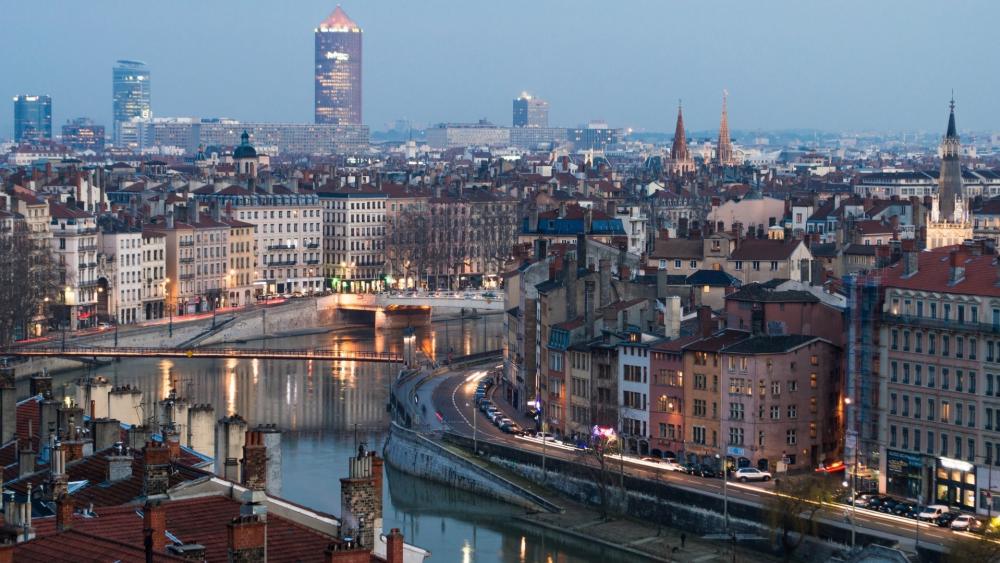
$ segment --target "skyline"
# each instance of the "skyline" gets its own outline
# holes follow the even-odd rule
[[[678,98],[684,101],[685,120],[690,132],[717,129],[722,91],[728,88],[731,130],[816,129],[830,131],[939,131],[951,90],[955,90],[961,131],[1000,130],[1000,118],[990,113],[989,93],[1000,79],[976,69],[988,68],[987,25],[1000,8],[980,1],[945,7],[932,2],[882,4],[828,12],[791,2],[775,3],[762,10],[729,3],[722,7],[637,2],[626,5],[508,2],[498,6],[473,6],[459,14],[443,1],[414,4],[390,1],[377,3],[342,3],[344,10],[365,30],[365,123],[377,131],[400,117],[424,124],[474,121],[484,117],[502,126],[510,123],[510,100],[525,90],[550,102],[550,123],[570,128],[594,119],[641,131],[671,132]],[[109,1],[96,7],[57,1],[66,17],[47,23],[51,33],[35,34],[34,11],[21,3],[7,8],[9,39],[34,56],[5,59],[5,95],[48,94],[53,98],[53,126],[76,117],[89,117],[106,126],[111,126],[111,68],[119,58],[146,61],[153,76],[153,116],[229,117],[242,120],[312,122],[313,30],[337,5],[313,0],[276,11],[264,2],[181,3],[181,9]],[[10,103],[0,114],[0,137],[13,136],[13,112]],[[589,34],[559,31],[591,26],[597,16],[608,25]],[[961,32],[940,33],[940,23],[966,20]],[[907,26],[888,25],[901,9],[911,16]],[[517,39],[554,36],[554,48]],[[226,27],[198,25],[199,19],[232,22]],[[68,43],[81,27],[90,30],[85,40]],[[64,57],[70,47],[80,61]],[[445,34],[428,31],[445,26]]]

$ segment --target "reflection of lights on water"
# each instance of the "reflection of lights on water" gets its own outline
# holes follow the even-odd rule
[[[226,404],[227,410],[227,415],[231,416],[236,414],[236,377],[235,370],[229,370],[226,375],[227,379]]]
[[[255,358],[251,360],[252,381],[254,386],[256,386],[258,382],[259,368],[259,359]]]
[[[523,563],[526,558],[526,537],[522,535],[520,543],[520,559]]]
[[[472,555],[474,551],[468,540],[465,540],[463,545],[461,549],[462,553],[462,559],[463,563],[471,563],[472,559]]]
[[[161,398],[166,399],[169,395],[170,391],[173,387],[173,382],[171,378],[171,375],[174,364],[170,359],[163,359],[158,364],[161,376]]]

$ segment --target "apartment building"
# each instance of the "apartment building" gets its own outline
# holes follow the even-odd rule
[[[714,334],[704,337],[684,347],[683,368],[683,395],[685,399],[683,410],[685,422],[684,450],[687,462],[709,464],[717,467],[721,441],[720,411],[722,370],[721,352],[724,348],[747,338],[749,334],[743,331],[727,329]]]
[[[253,283],[256,279],[255,270],[256,263],[255,259],[254,228],[253,224],[230,218],[222,218],[222,222],[229,226],[228,242],[229,246],[229,268],[226,279],[226,288],[225,305],[231,307],[240,307],[249,305],[254,302]]]
[[[100,321],[112,320],[119,324],[129,324],[144,320],[143,301],[144,272],[142,231],[119,224],[106,225],[101,234],[102,253],[107,277],[100,280],[97,312]]]
[[[685,402],[684,391],[684,346],[697,340],[699,336],[688,336],[670,340],[664,340],[651,345],[649,354],[650,370],[649,397],[650,455],[654,456],[680,458],[680,454],[684,451],[685,421],[683,411]]]
[[[879,427],[884,435],[880,436],[880,490],[911,498],[923,497],[925,501],[958,506],[984,514],[1000,509],[997,497],[1000,492],[1000,341],[1000,272],[993,254],[978,240],[954,247],[922,252],[906,250],[900,262],[884,270],[885,297],[880,328],[881,357]]]
[[[382,291],[385,287],[385,269],[388,193],[370,185],[358,186],[339,186],[333,183],[329,183],[317,190],[318,202],[322,209],[323,220],[322,237],[323,255],[332,261],[323,266],[332,274],[332,288],[337,291],[352,292]]]
[[[58,269],[58,282],[62,289],[56,297],[55,302],[60,312],[58,317],[60,325],[71,330],[95,326],[98,298],[98,280],[97,271],[100,234],[92,214],[55,201],[49,201],[49,222],[50,239]]]
[[[166,235],[160,231],[151,230],[147,228],[142,231],[141,235],[142,272],[141,303],[143,311],[143,320],[150,320],[162,318],[167,314],[164,309],[166,293]]]
[[[765,282],[775,279],[788,279],[798,281],[808,281],[812,254],[801,240],[789,240],[751,239],[740,241],[728,258],[725,270],[745,284],[752,282]]]
[[[627,333],[627,338],[618,343],[618,363],[616,372],[618,376],[618,400],[620,411],[620,419],[619,430],[622,437],[626,442],[629,451],[636,451],[643,455],[648,455],[650,435],[649,404],[650,341],[656,338],[635,331]]]

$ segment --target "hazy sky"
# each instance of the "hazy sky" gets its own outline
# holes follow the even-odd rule
[[[721,91],[730,91],[730,122],[733,129],[819,128],[833,130],[945,129],[949,92],[955,88],[960,129],[1000,130],[996,93],[1000,88],[996,31],[1000,1],[739,1],[513,0],[356,0],[343,2],[344,10],[364,28],[364,121],[375,129],[403,116],[418,122],[469,121],[484,117],[509,126],[512,98],[525,89],[551,101],[550,123],[569,126],[600,118],[616,126],[672,131],[678,97],[683,99],[688,129],[717,129]],[[53,98],[54,130],[71,117],[88,116],[110,126],[112,64],[119,58],[145,60],[151,68],[153,111],[156,116],[224,116],[247,120],[312,121],[313,29],[337,4],[319,0],[24,1],[5,1],[0,9],[0,33],[5,49],[0,61],[0,93],[7,97],[0,115],[0,138],[12,135],[12,96],[19,93],[49,93]]]

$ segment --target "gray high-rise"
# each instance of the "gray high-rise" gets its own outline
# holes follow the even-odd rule
[[[549,105],[547,101],[532,96],[525,92],[513,101],[513,116],[512,123],[514,127],[529,127],[548,128],[548,119]]]
[[[14,106],[14,138],[15,142],[27,141],[52,140],[51,107],[51,98],[47,95],[18,95],[13,98]]]
[[[138,146],[138,126],[135,121],[146,121],[152,118],[151,101],[151,89],[150,72],[145,63],[138,61],[118,60],[113,69],[113,138],[116,146]]]

